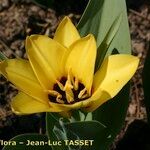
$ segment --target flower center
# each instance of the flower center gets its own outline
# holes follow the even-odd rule
[[[90,97],[90,95],[87,90],[85,86],[80,82],[79,81],[77,78],[73,77],[72,78],[69,74],[68,77],[63,77],[53,85],[53,90],[49,90],[48,93],[49,91],[48,97],[51,102],[62,104],[74,104],[76,102],[82,101]]]

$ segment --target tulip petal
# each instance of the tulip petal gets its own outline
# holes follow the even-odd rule
[[[91,98],[90,98],[93,102],[94,103],[86,110],[88,111],[92,111],[99,107],[102,104],[108,100],[114,97],[123,87],[131,78],[134,74],[137,68],[139,63],[139,59],[137,57],[130,55],[123,54],[120,54],[116,55],[112,55],[106,58],[103,63],[101,67],[96,73],[94,77],[93,84],[93,90],[94,92]]]
[[[80,39],[80,36],[76,28],[73,24],[69,18],[70,17],[65,17],[61,22],[58,27],[56,31],[54,36],[54,40],[58,41],[59,43],[67,47],[68,47],[77,40]]]
[[[65,117],[65,116],[68,117],[71,115],[71,111],[70,113],[71,110],[75,110],[88,107],[92,102],[90,100],[86,99],[85,100],[76,102],[73,104],[61,104],[50,102],[50,105],[58,109],[62,110],[60,113],[61,115]]]
[[[111,97],[106,91],[103,91],[99,89],[99,93],[96,94],[98,95],[94,95],[88,99],[86,100],[89,102],[87,106],[82,108],[84,109],[83,110],[87,112],[91,112],[95,110],[104,103],[108,100],[112,98]]]
[[[71,51],[66,62],[66,71],[71,71],[74,76],[83,84],[84,84],[87,89],[89,92],[90,93],[91,88],[93,80],[94,69],[95,65],[96,51],[96,43],[94,38],[93,35],[89,35],[77,41],[73,44],[72,43],[71,48],[70,46]]]
[[[12,111],[16,114],[21,115],[30,114],[44,112],[55,112],[56,110],[54,108],[50,107],[50,106],[47,102],[47,104],[40,102],[33,98],[29,96],[22,92],[18,92],[20,93],[18,94],[13,98],[11,103]]]
[[[61,71],[63,70],[61,64],[61,60],[66,50],[66,49],[57,42],[51,39],[47,36],[37,35],[33,35],[29,37],[27,37],[26,42],[26,49],[28,54],[29,60],[34,71],[38,79],[42,86],[46,88],[46,89],[50,89],[53,84],[56,83],[56,79],[60,78],[63,73]]]
[[[39,100],[40,101],[46,102],[46,95],[43,91],[43,90],[33,72],[29,62],[27,60],[19,59],[8,59],[10,60],[2,61],[0,64],[0,70],[3,75],[11,82],[20,90],[25,92],[27,94]]]

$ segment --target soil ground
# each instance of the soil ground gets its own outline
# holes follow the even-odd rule
[[[14,58],[18,57],[27,58],[25,51],[24,45],[24,41],[27,35],[34,34],[46,34],[53,38],[53,36],[56,28],[61,19],[66,15],[70,17],[75,24],[78,22],[84,9],[87,3],[84,1],[74,5],[73,1],[69,6],[67,2],[63,3],[59,0],[55,4],[53,9],[48,9],[29,1],[13,0],[0,0],[0,51],[4,53],[8,58]],[[115,142],[112,146],[112,149],[123,149],[124,143],[130,143],[126,140],[124,140],[124,134],[127,129],[129,130],[128,126],[133,126],[135,120],[139,120],[146,121],[146,112],[143,100],[144,98],[142,82],[142,71],[144,63],[145,57],[149,47],[150,35],[150,5],[145,1],[138,1],[136,4],[132,1],[127,1],[128,7],[128,16],[130,28],[131,37],[132,41],[132,53],[140,58],[140,64],[138,69],[131,81],[132,85],[130,97],[130,102],[126,119],[125,124],[121,132],[117,137]],[[13,85],[7,81],[1,76],[0,79],[0,139],[8,139],[15,135],[22,133],[29,132],[41,132],[39,128],[41,124],[40,115],[35,115],[20,117],[16,116],[11,112],[10,105],[10,101],[13,96],[17,94],[17,91]],[[26,127],[24,127],[24,123],[26,123]],[[6,136],[9,132],[10,134]]]

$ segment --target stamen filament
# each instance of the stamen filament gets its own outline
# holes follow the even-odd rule
[[[70,73],[68,73],[67,80],[65,85],[64,90],[66,94],[66,98],[68,103],[70,103],[74,101],[74,94],[72,90],[73,88],[73,84],[72,86],[71,80]]]
[[[83,90],[82,89],[78,95],[79,100],[80,99],[86,94],[87,94],[86,91],[87,93],[87,89],[85,87]]]
[[[69,103],[74,101],[74,95],[72,89],[73,88],[72,85],[69,84],[69,82],[66,82],[64,89],[64,90],[66,94],[66,98],[68,102]],[[68,80],[67,79],[67,81],[68,81]]]
[[[56,81],[59,87],[63,92],[64,90],[64,85],[58,81]]]
[[[87,94],[82,95],[81,99],[88,98],[89,96],[88,92]]]
[[[74,84],[74,89],[77,90],[78,90],[79,86],[79,81],[76,77],[75,79]]]
[[[54,90],[48,90],[49,94],[53,95],[51,96],[56,96],[57,98],[58,95],[62,95],[60,93]]]
[[[64,91],[69,88],[70,90],[70,88],[73,89],[73,84],[72,86],[71,80],[70,73],[68,73],[67,79],[64,89]]]
[[[74,96],[69,94],[71,93],[66,92],[66,98],[68,103],[74,102],[74,97],[71,96]]]
[[[62,95],[58,92],[54,90],[48,90],[48,91],[50,94],[51,95],[55,97],[56,97],[56,101],[59,103],[64,104],[64,101],[62,99]]]

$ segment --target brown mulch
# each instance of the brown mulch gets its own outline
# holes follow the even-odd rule
[[[146,55],[147,52],[149,48],[150,34],[150,6],[144,5],[140,7],[139,11],[136,11],[129,9],[129,14],[128,19],[129,17],[130,30],[132,42],[132,48],[133,54],[138,56],[140,59],[140,64],[136,73],[132,79],[131,99],[131,102],[128,110],[128,114],[126,120],[132,122],[133,119],[146,119],[146,116],[144,103],[143,101],[144,97],[142,81],[142,71],[144,66],[144,62]]]
[[[128,128],[128,127],[136,122],[137,124],[137,120],[147,121],[146,110],[145,106],[144,105],[144,96],[142,78],[142,73],[144,65],[145,58],[150,45],[149,46],[150,36],[150,6],[146,5],[142,5],[138,10],[129,9],[128,12],[128,17],[130,28],[131,37],[132,41],[132,51],[133,55],[138,56],[140,59],[140,63],[137,71],[133,77],[131,81],[130,101],[126,118],[124,127],[123,128],[120,133],[117,137],[112,149],[115,149],[116,147],[116,142],[117,144],[119,140],[122,139]],[[122,150],[125,149],[129,149],[124,146],[123,144],[124,148],[122,146],[121,148]],[[130,144],[130,149],[131,147],[131,142]],[[134,138],[138,138],[136,137],[131,137]],[[130,139],[131,141],[134,139]],[[134,132],[138,132],[138,129],[137,131]],[[127,144],[129,143],[124,143]]]
[[[27,58],[24,47],[24,41],[27,35],[39,33],[37,34],[44,34],[49,35],[53,37],[56,28],[60,20],[65,14],[58,15],[55,10],[51,9],[44,9],[39,6],[29,2],[15,3],[10,0],[1,0],[0,3],[0,51],[4,53],[8,58],[14,58],[16,57]],[[136,73],[132,79],[131,100],[128,110],[126,121],[125,125],[123,129],[116,139],[117,141],[123,137],[124,133],[127,129],[129,124],[136,119],[146,120],[146,114],[145,107],[143,101],[144,97],[142,85],[142,71],[146,54],[149,46],[150,36],[150,6],[146,5],[141,5],[137,10],[129,9],[128,12],[128,16],[132,41],[132,53],[140,58],[140,64],[138,69]],[[1,76],[0,79],[0,128],[11,125],[11,119],[17,117],[11,112],[10,105],[10,101],[13,96],[16,95],[17,91],[13,85],[7,81]],[[75,23],[79,20],[81,14],[71,13],[66,14],[69,15]]]

